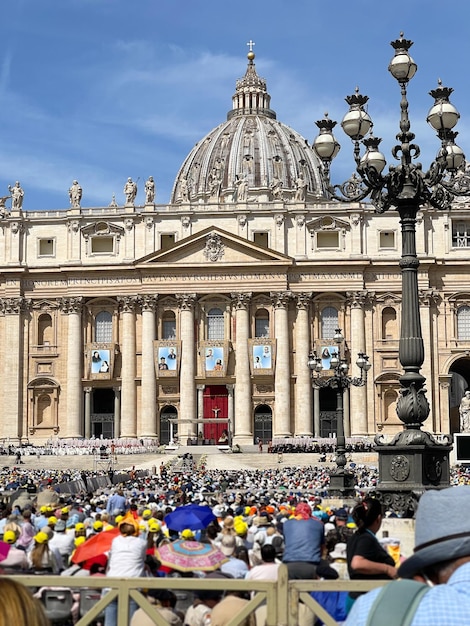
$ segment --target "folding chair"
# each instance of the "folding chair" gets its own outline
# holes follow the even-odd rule
[[[101,589],[89,589],[85,588],[80,590],[79,611],[80,618],[90,611],[93,607],[101,598]],[[104,623],[104,611],[94,619],[92,623],[94,624],[98,622]]]
[[[70,589],[64,588],[62,589],[47,589],[43,590],[41,597],[47,616],[52,624],[63,624],[72,623],[72,615],[71,610],[74,602],[72,592]]]

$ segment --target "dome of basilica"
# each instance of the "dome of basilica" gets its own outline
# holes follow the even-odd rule
[[[251,50],[248,54],[248,65],[244,78],[237,80],[232,109],[227,115],[227,120],[214,129],[196,144],[182,165],[173,186],[171,202],[176,203],[194,202],[205,203],[264,202],[274,201],[297,202],[313,201],[324,195],[319,160],[305,139],[297,132],[276,119],[276,114],[270,107],[270,96],[267,90],[266,81],[258,76],[254,62],[255,55]]]

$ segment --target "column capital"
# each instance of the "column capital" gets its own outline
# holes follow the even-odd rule
[[[66,314],[74,314],[81,313],[82,308],[83,304],[83,297],[79,296],[79,297],[62,298],[59,302],[59,306],[62,312]]]
[[[312,296],[312,292],[304,292],[302,293],[297,293],[293,296],[296,302],[296,305],[297,309],[307,309],[309,306],[311,302]]]
[[[84,387],[83,390],[86,394],[88,394],[92,392],[93,388],[91,387]]]
[[[31,307],[32,301],[21,296],[20,297],[6,298],[0,298],[0,311],[5,315],[16,315],[26,310]]]
[[[419,290],[418,296],[420,305],[424,306],[428,306],[433,303],[436,304],[440,301],[441,297],[438,291],[433,289],[426,290]]]
[[[242,293],[244,292],[234,293],[236,292],[232,293],[231,292],[231,296],[233,303],[235,309],[247,309],[251,301],[252,296],[252,292],[248,292]]]
[[[233,396],[235,385],[233,384],[226,384],[226,388],[229,396]]]
[[[199,391],[204,391],[206,386],[205,384],[201,385],[196,385],[196,389]]]
[[[184,294],[176,294],[176,298],[178,303],[178,305],[181,310],[192,310],[196,304],[197,296],[195,293],[188,293]]]
[[[281,308],[287,308],[289,302],[292,298],[292,291],[285,291],[281,292],[270,292],[270,296],[273,307],[278,309]]]
[[[360,290],[353,292],[346,292],[347,304],[352,308],[363,308],[365,304],[370,304],[374,300],[375,292],[371,292],[367,290]]]
[[[135,309],[139,302],[139,298],[135,296],[122,296],[117,298],[118,300],[120,311],[126,313],[134,313]]]
[[[121,386],[115,386],[117,387],[112,387],[112,388],[115,394],[116,393],[120,393],[121,391]]]
[[[158,299],[158,294],[154,294],[156,295],[144,295],[140,297],[141,307],[142,311],[148,311],[152,312],[155,311],[157,305]]]

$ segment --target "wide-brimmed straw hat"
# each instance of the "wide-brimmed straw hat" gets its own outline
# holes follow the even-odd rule
[[[415,543],[414,554],[404,561],[398,571],[398,575],[403,578],[410,578],[427,567],[444,561],[451,560],[470,555],[470,486],[463,485],[440,490],[430,490],[425,492],[420,499],[416,516],[415,529]]]

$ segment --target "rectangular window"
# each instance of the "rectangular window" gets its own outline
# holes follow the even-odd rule
[[[172,247],[175,243],[175,235],[174,233],[172,234],[162,234],[161,237],[161,250],[163,251],[167,250]]]
[[[261,318],[257,318],[255,321],[255,337],[260,337],[264,338],[269,337],[269,319]]]
[[[317,244],[317,249],[329,248],[338,249],[339,247],[339,231],[323,231],[321,232],[317,232],[316,236]]]
[[[470,248],[470,222],[465,221],[461,221],[457,222],[454,221],[452,224],[452,246],[455,248]]]
[[[55,254],[55,239],[38,239],[38,256],[42,257],[43,256],[49,256],[53,257]]]
[[[253,240],[255,244],[266,249],[269,247],[268,242],[269,244],[268,232],[255,232],[253,235]]]
[[[114,237],[93,237],[91,240],[91,252],[94,254],[114,254]]]
[[[169,340],[176,339],[176,321],[174,320],[163,320],[162,327],[163,340],[164,339]]]
[[[379,231],[379,249],[396,249],[395,235],[395,231]]]

